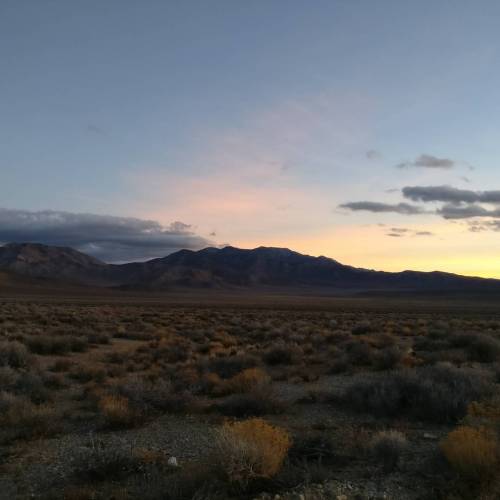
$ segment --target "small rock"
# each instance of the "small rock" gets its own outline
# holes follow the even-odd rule
[[[178,467],[179,465],[176,457],[174,456],[173,456],[169,458],[167,462],[167,465],[171,467]]]
[[[431,433],[426,432],[423,434],[423,438],[425,439],[432,440],[436,440],[437,438],[437,436],[436,435]]]

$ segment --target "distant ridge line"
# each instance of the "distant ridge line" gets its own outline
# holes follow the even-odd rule
[[[221,248],[209,247],[199,250],[180,250],[165,257],[153,259],[146,262],[134,262],[123,264],[108,264],[70,247],[52,246],[36,243],[10,243],[0,247],[0,270],[22,276],[45,279],[74,284],[147,290],[167,290],[171,288],[198,288],[207,289],[275,287],[295,289],[300,288],[324,288],[341,290],[432,291],[500,291],[500,280],[463,276],[438,271],[428,272],[411,271],[395,272],[378,271],[344,265],[331,258],[304,255],[289,249],[263,246],[248,250],[228,246]]]

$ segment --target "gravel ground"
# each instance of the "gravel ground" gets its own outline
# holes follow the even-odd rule
[[[33,442],[23,445],[18,445],[15,452],[2,465],[0,473],[0,500],[18,498],[36,498],[47,489],[63,483],[71,482],[72,464],[75,455],[79,450],[88,446],[95,434],[70,434]],[[118,439],[134,448],[143,448],[160,452],[167,457],[175,456],[181,465],[186,461],[196,460],[204,456],[213,448],[214,426],[195,417],[165,415],[140,428],[117,432],[98,433],[98,437],[105,445]]]
[[[439,439],[450,430],[445,426],[432,426],[404,421],[398,423],[380,420],[371,416],[348,413],[330,404],[311,401],[307,403],[293,404],[285,415],[268,416],[269,421],[286,428],[293,434],[315,429],[330,435],[338,444],[340,453],[350,453],[348,466],[339,468],[337,479],[320,485],[303,487],[278,497],[262,495],[261,499],[278,498],[293,500],[335,499],[346,500],[357,499],[420,500],[433,498],[430,486],[433,482],[432,465]],[[89,432],[67,434],[48,439],[13,446],[0,467],[0,500],[39,498],[42,492],[59,485],[71,483],[72,462],[76,453],[88,445],[94,434]],[[206,456],[213,447],[215,430],[217,425],[212,417],[204,415],[178,416],[164,415],[140,428],[114,432],[100,432],[94,435],[105,443],[118,439],[133,447],[157,451],[168,457],[175,456],[181,466],[187,461],[195,461]],[[373,464],[373,460],[361,454],[357,456],[343,449],[346,437],[360,440],[378,430],[396,427],[406,434],[410,446],[402,460],[399,471],[391,474],[383,474],[380,468]],[[323,378],[317,382],[306,384],[276,383],[276,391],[279,397],[291,403],[300,400],[308,401],[307,397],[310,393],[337,392],[363,375],[355,376],[336,375]]]

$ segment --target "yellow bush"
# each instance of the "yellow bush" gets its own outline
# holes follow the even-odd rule
[[[130,408],[128,399],[124,397],[116,395],[106,395],[100,399],[99,406],[100,410],[108,425],[117,427],[130,425],[134,419],[135,415],[133,411]]]
[[[472,480],[482,480],[494,474],[498,466],[498,440],[495,433],[485,428],[476,428],[465,426],[461,426],[450,433],[441,443],[441,448],[446,458],[452,467],[461,475],[465,478]]]
[[[270,378],[261,368],[249,368],[244,370],[227,381],[225,389],[226,389],[227,393],[245,393],[251,391],[260,385],[266,384],[270,382]]]
[[[291,444],[291,440],[287,432],[283,429],[270,425],[262,419],[255,418],[240,422],[228,423],[223,426],[219,433],[217,444],[218,448],[218,460],[224,474],[230,482],[246,485],[253,478],[269,478],[274,476],[280,471]]]

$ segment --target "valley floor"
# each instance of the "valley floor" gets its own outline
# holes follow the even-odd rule
[[[499,487],[490,471],[498,471],[498,431],[500,427],[500,312],[490,304],[448,300],[261,296],[250,301],[239,295],[225,301],[221,296],[171,296],[167,302],[160,297],[112,294],[108,297],[37,295],[20,301],[11,295],[0,300],[0,499],[225,499],[245,498],[322,499],[388,499],[399,500],[499,498]]]

